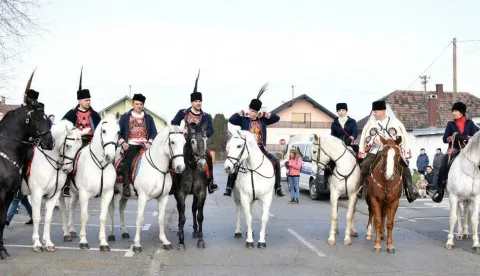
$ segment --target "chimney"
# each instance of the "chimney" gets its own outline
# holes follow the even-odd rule
[[[445,100],[445,97],[443,89],[443,84],[436,84],[436,95],[438,100]]]
[[[437,103],[438,99],[437,94],[429,94],[427,97],[428,105],[427,103],[428,109],[427,108],[428,117],[428,127],[431,128],[437,128]],[[442,86],[441,83],[439,86],[437,83],[437,93],[439,92],[438,88]],[[442,94],[443,96],[443,91]]]

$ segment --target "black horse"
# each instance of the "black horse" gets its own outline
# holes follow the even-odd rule
[[[186,168],[183,173],[174,175],[174,194],[177,204],[177,208],[179,215],[179,229],[178,233],[179,239],[179,243],[176,249],[185,250],[184,237],[184,226],[186,221],[185,212],[185,200],[188,194],[193,194],[192,212],[193,214],[193,238],[198,238],[197,248],[205,248],[202,229],[204,216],[203,211],[206,198],[207,179],[206,172],[207,158],[206,154],[207,144],[207,139],[205,133],[205,129],[201,125],[189,124],[184,151],[184,156]]]
[[[44,112],[44,104],[37,102],[30,102],[25,105],[14,110],[7,112],[0,124],[0,260],[6,259],[9,255],[3,244],[3,234],[5,226],[7,211],[14,197],[14,193],[21,188],[21,171],[27,152],[27,147],[36,145],[45,150],[52,150],[54,146],[54,141],[50,131],[50,127],[47,121],[48,119]],[[34,142],[28,142],[30,138],[34,138]]]

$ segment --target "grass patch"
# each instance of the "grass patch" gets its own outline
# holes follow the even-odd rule
[[[417,183],[418,180],[420,180],[420,175],[416,170],[415,172],[412,176],[412,182],[413,184]]]

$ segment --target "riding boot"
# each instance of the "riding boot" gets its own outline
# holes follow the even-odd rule
[[[211,194],[215,191],[218,190],[218,186],[217,185],[214,181],[213,172],[213,163],[210,155],[207,155],[207,161],[209,172],[210,177],[209,178],[207,181],[208,181],[208,193]]]
[[[403,178],[406,193],[405,192],[408,202],[411,203],[417,199],[419,195],[418,191],[415,188],[412,183],[412,176],[409,168],[408,167],[404,167],[403,170]]]
[[[280,174],[281,170],[279,162],[276,160],[274,160],[275,164],[275,185],[274,190],[275,188],[275,193],[277,196],[278,197],[284,197],[285,195],[285,194],[282,187],[281,186],[281,176]]]
[[[231,196],[232,190],[234,186],[235,181],[238,173],[234,173],[229,175],[228,174],[228,178],[226,188],[224,195],[225,196]]]
[[[172,185],[170,190],[169,195],[174,195],[175,193],[175,189],[178,184],[179,186],[179,175],[177,173],[173,173],[172,181]]]
[[[63,197],[68,197],[72,196],[70,194],[70,184],[72,175],[71,174],[67,174],[67,176],[65,184],[63,188],[62,194],[63,192]]]
[[[368,191],[368,183],[367,181],[368,173],[366,174],[361,174],[361,185],[359,190],[357,194],[357,198],[362,200],[365,199],[366,199]]]
[[[123,175],[123,196],[126,197],[130,197],[131,195],[131,193],[129,185],[129,172],[127,171],[125,172],[124,170]]]
[[[434,195],[432,197],[432,201],[438,203],[442,202],[444,195],[444,191],[446,187],[447,181],[448,169],[448,155],[445,155],[444,160],[443,159],[438,173],[437,178],[436,186],[437,188]]]

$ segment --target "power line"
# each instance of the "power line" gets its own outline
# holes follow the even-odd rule
[[[462,40],[460,41],[456,41],[459,42],[480,42],[480,40]]]
[[[442,56],[452,43],[452,41],[451,40],[447,46],[437,58],[419,75],[424,75],[433,64]],[[413,82],[410,84],[406,90],[408,90],[414,83],[418,81],[418,77],[416,78],[415,78]]]

